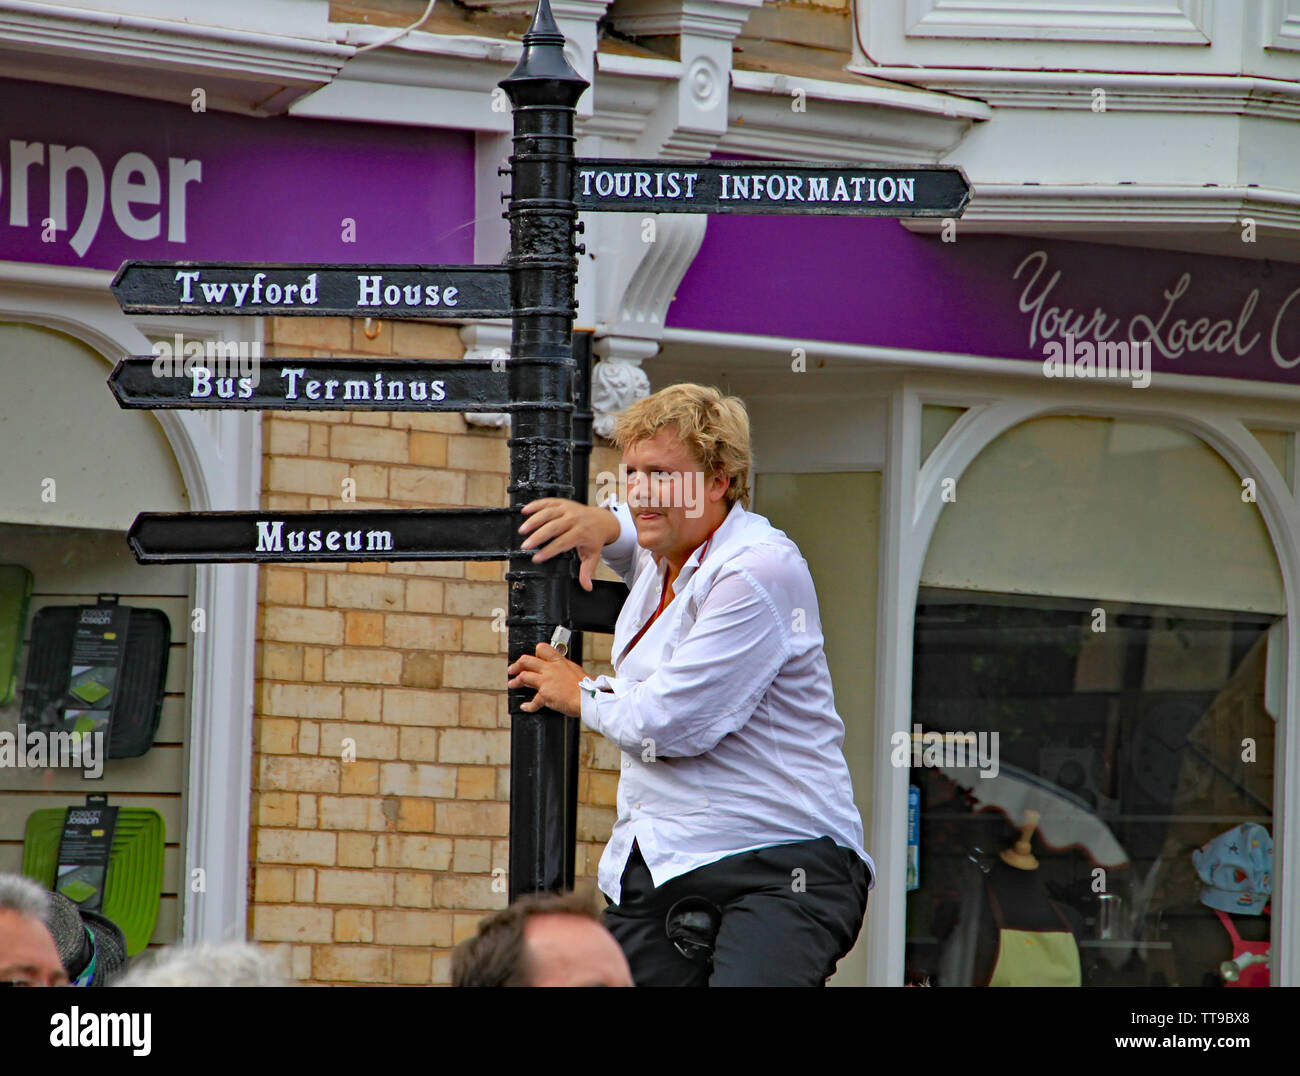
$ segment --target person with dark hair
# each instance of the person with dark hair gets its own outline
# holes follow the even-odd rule
[[[526,895],[505,909],[481,921],[476,935],[462,942],[453,953],[453,987],[539,987],[582,986],[629,987],[634,985],[628,963],[618,943],[603,925],[589,898],[579,893]]]

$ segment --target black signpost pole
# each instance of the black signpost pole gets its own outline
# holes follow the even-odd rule
[[[512,103],[514,126],[510,208],[513,321],[509,367],[512,414],[510,503],[513,508],[539,498],[574,496],[571,450],[572,386],[572,323],[576,309],[576,210],[572,188],[575,104],[589,84],[572,69],[563,53],[564,38],[554,21],[547,0],[540,0],[514,71],[500,83]],[[573,877],[566,790],[567,725],[561,714],[545,709],[530,714],[520,708],[535,692],[518,688],[508,693],[511,721],[510,900],[527,893],[565,889]],[[508,649],[511,663],[550,637],[555,626],[563,620],[569,581],[568,560],[557,558],[535,565],[526,553],[512,557],[509,570]]]
[[[590,470],[590,457],[593,446],[593,413],[591,405],[591,383],[594,331],[578,331],[573,335],[573,355],[576,366],[574,374],[574,411],[572,417],[572,446],[575,499],[586,504]],[[581,721],[577,718],[565,718],[567,755],[566,785],[567,821],[565,839],[570,858],[566,875],[566,888],[572,888],[575,880],[572,858],[576,850]],[[584,641],[582,630],[575,630],[569,641],[568,658],[577,664],[582,665]],[[581,584],[573,583],[570,589],[575,589]]]

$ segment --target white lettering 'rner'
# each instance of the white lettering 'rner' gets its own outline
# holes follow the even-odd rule
[[[202,161],[166,157],[166,181],[158,163],[141,151],[126,152],[108,167],[97,152],[88,147],[10,139],[8,164],[9,226],[22,228],[41,223],[39,212],[33,219],[30,169],[47,165],[49,214],[56,232],[71,232],[67,245],[80,257],[85,256],[107,216],[126,238],[144,241],[160,238],[162,230],[163,204],[166,200],[167,241],[187,242],[187,185],[202,181]],[[6,191],[0,181],[0,198]]]

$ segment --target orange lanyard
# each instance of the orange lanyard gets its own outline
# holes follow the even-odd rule
[[[654,613],[637,634],[625,650],[625,654],[631,650],[653,624],[665,608],[668,590],[668,573],[666,569],[659,603]],[[713,535],[716,531],[716,526],[701,547],[698,568],[707,553]]]

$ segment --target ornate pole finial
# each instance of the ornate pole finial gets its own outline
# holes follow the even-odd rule
[[[536,90],[545,87],[544,103],[572,107],[590,84],[573,69],[564,53],[565,38],[555,21],[548,0],[539,0],[529,28],[523,38],[523,52],[514,70],[499,84],[506,92],[513,104],[532,103]],[[529,93],[528,87],[536,88]]]
[[[539,0],[530,26],[523,39],[525,44],[558,43],[563,45],[565,39],[553,17],[548,0]]]

